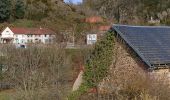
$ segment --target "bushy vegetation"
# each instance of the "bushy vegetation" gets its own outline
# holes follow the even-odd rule
[[[1,46],[1,51],[5,55],[5,59],[4,57],[0,57],[0,62],[8,68],[8,70],[3,73],[3,77],[0,81],[0,83],[10,84],[13,86],[5,88],[8,89],[13,90],[9,95],[5,91],[3,92],[4,89],[0,88],[0,99],[8,97],[10,99],[6,99],[9,100],[13,99],[18,100],[48,100],[46,99],[55,100],[64,100],[66,99],[68,94],[70,93],[72,85],[80,69],[84,64],[84,62],[89,53],[90,49],[86,48],[87,49],[66,49],[61,46],[57,45],[43,45],[45,46],[35,45],[30,47],[26,49],[16,48],[10,45],[3,45],[5,46]]]
[[[62,30],[67,28],[68,29],[72,28],[75,23],[76,25],[77,21],[77,20],[81,19],[84,15],[77,12],[76,13],[76,9],[74,6],[65,4],[64,1],[58,0],[0,0],[0,7],[1,11],[0,18],[0,23],[4,23],[7,22],[10,24],[18,20],[25,19],[22,21],[30,20],[36,23],[31,27],[41,27],[39,26],[45,27],[49,27],[56,31]],[[36,25],[37,20],[39,22],[41,22],[41,24]],[[22,27],[24,27],[23,25]]]
[[[3,22],[9,19],[10,18],[10,14],[12,13],[10,13],[11,1],[9,0],[0,0],[0,22]]]
[[[88,92],[88,90],[92,88],[96,88],[97,90],[97,87],[100,81],[102,81],[102,79],[108,75],[108,71],[111,64],[112,64],[114,51],[114,33],[112,32],[107,32],[104,38],[98,42],[97,43],[91,53],[86,62],[84,73],[83,77],[84,81],[80,87],[78,91],[73,92],[73,93],[69,98],[70,100],[74,99],[73,100],[77,98],[84,93]]]
[[[3,47],[3,49],[1,49],[4,54],[6,54],[6,59],[3,61],[3,65],[7,66],[8,70],[4,73],[3,72],[4,78],[4,79],[0,81],[8,84],[12,84],[13,88],[16,92],[14,92],[12,98],[18,100],[35,100],[33,99],[40,100],[45,100],[49,99],[52,100],[57,99],[61,99],[65,98],[62,96],[63,90],[61,89],[65,85],[61,85],[62,83],[60,76],[62,74],[62,77],[66,76],[61,72],[65,70],[67,70],[64,60],[65,60],[65,50],[64,50],[58,46],[48,46],[46,47],[34,46],[27,49],[21,49],[13,47]]]
[[[168,24],[167,22],[169,17],[169,10],[168,10],[170,7],[170,0],[133,0],[97,0],[99,1],[93,0],[84,0],[84,3],[85,7],[92,9],[94,12],[95,13],[99,14],[102,16],[109,18],[114,18],[115,20],[114,24],[115,23],[129,24],[142,25],[144,24],[146,25],[151,18],[156,19],[161,21],[161,24]],[[165,21],[166,19],[167,21]],[[130,2],[132,3],[129,3]]]
[[[103,78],[107,76],[107,74],[109,67],[112,63],[113,59],[114,41],[114,33],[110,32],[107,32],[105,37],[101,40],[95,45],[94,49],[89,57],[89,58],[86,63],[84,77],[85,82],[83,83],[86,84],[88,87],[93,88],[91,87],[96,87],[96,86]]]

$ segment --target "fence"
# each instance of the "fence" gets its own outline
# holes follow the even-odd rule
[[[11,83],[4,82],[0,82],[0,90],[10,89],[14,87],[15,87],[15,85]]]

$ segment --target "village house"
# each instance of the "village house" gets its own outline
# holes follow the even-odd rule
[[[0,43],[6,43],[21,44],[37,43],[43,43],[45,44],[52,43],[54,38],[55,38],[55,32],[49,29],[43,28],[10,28],[9,27],[5,28],[1,33],[0,38]]]
[[[97,34],[87,34],[87,45],[91,45],[97,42]]]

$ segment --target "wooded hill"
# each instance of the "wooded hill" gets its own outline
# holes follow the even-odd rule
[[[97,14],[100,15],[110,18],[114,18],[117,23],[130,24],[136,24],[140,25],[143,24],[147,24],[147,21],[151,19],[152,16],[154,20],[155,19],[156,19],[160,20],[161,24],[164,24],[169,25],[170,23],[169,19],[170,15],[170,0],[83,0],[84,2],[83,4],[88,8],[92,10]]]
[[[57,30],[64,29],[70,27],[72,27],[78,20],[84,16],[84,14],[80,12],[78,12],[74,6],[75,5],[70,5],[66,4],[61,0],[0,0],[0,22],[2,23],[6,22],[12,24],[19,20],[24,19],[24,23],[27,22],[26,20],[28,20],[28,23],[29,24],[29,22],[32,21],[32,23],[37,23],[32,25],[32,27],[39,26],[49,27],[55,29],[59,29]],[[22,25],[24,26],[26,27],[28,26],[26,25]],[[28,25],[29,27],[31,27],[30,25]],[[18,21],[17,23],[19,23]],[[22,26],[21,24],[20,26]]]

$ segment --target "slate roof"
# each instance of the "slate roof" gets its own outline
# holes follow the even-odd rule
[[[155,68],[158,66],[162,66],[166,67],[166,66],[170,65],[170,27],[166,26],[139,26],[121,25],[113,25],[112,28],[112,30],[114,30],[135,52],[150,68]]]

